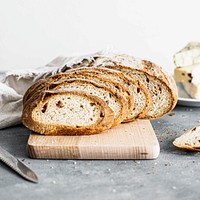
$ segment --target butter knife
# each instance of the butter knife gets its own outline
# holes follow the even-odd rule
[[[20,161],[8,152],[2,148],[0,146],[0,160],[6,164],[12,169],[20,175],[27,180],[32,182],[37,183],[38,181],[37,175],[30,169]]]

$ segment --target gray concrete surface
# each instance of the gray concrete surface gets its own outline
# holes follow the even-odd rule
[[[26,144],[29,134],[28,130],[21,125],[2,130],[0,130],[0,145],[21,160],[35,171],[39,178],[39,183],[36,184],[26,181],[13,172],[4,164],[0,163],[0,200],[19,199],[32,199],[49,200],[54,199],[58,200],[65,199],[102,199],[114,200],[129,199],[165,200],[182,199],[193,200],[200,199],[200,153],[189,152],[175,148],[172,144],[173,140],[187,129],[200,124],[200,108],[194,108],[176,107],[171,116],[167,115],[159,119],[151,121],[160,143],[161,151],[158,159],[154,160],[137,160],[93,161],[95,160],[87,161],[81,160],[77,161],[71,160],[36,160],[28,158],[26,151]]]

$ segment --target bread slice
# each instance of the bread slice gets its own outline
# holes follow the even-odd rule
[[[200,126],[199,126],[192,128],[193,129],[187,131],[182,135],[174,140],[173,144],[177,147],[179,148],[195,151],[200,151]]]
[[[63,91],[66,89],[82,91],[88,92],[88,94],[97,96],[104,100],[114,112],[114,121],[113,126],[115,126],[122,122],[124,119],[129,113],[127,102],[125,101],[123,96],[110,88],[106,88],[105,85],[98,83],[98,84],[93,81],[84,79],[79,79],[75,78],[77,79],[68,79],[70,80],[65,79],[55,82],[47,82],[49,83],[48,85],[46,81],[46,85],[42,89],[37,91],[24,105],[24,106],[32,100],[33,101],[37,98],[41,92],[41,90],[55,90]]]
[[[89,95],[88,93],[79,91],[66,91],[47,91],[41,92],[39,96],[34,101],[28,100],[29,102],[23,111],[22,120],[23,124],[30,129],[36,132],[41,134],[52,135],[84,135],[95,134],[108,129],[112,126],[114,119],[114,113],[106,103],[101,99],[96,96]]]
[[[150,108],[152,104],[152,102],[150,94],[143,84],[139,81],[137,81],[119,71],[106,68],[99,68],[85,67],[83,68],[79,68],[70,70],[66,72],[63,76],[68,77],[75,77],[92,78],[94,81],[94,77],[98,77],[102,79],[106,79],[106,83],[109,83],[109,80],[111,80],[118,84],[122,85],[130,91],[128,92],[132,95],[132,99],[134,102],[134,108],[133,106],[130,113],[123,122],[129,122],[134,120],[137,118],[143,118]]]
[[[158,118],[162,116],[173,109],[177,102],[177,90],[175,82],[169,75],[162,71],[160,67],[149,61],[142,60],[126,55],[110,55],[106,56],[97,56],[90,66],[95,67],[104,67],[112,69],[118,70],[142,82],[146,87],[150,93],[152,98],[152,106],[143,118],[147,119],[151,119]]]

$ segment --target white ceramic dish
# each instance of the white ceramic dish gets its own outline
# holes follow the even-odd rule
[[[194,99],[189,96],[184,89],[181,83],[177,83],[178,93],[178,102],[177,104],[182,106],[193,107],[200,107],[200,99]]]

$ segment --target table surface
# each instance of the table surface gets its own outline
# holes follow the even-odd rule
[[[172,112],[159,119],[153,120],[151,122],[155,131],[160,144],[161,151],[158,159],[154,160],[97,160],[42,160],[30,159],[26,152],[26,145],[29,133],[28,129],[20,125],[0,130],[0,146],[7,150],[35,171],[39,178],[39,184],[34,184],[23,179],[12,171],[4,164],[0,163],[0,200],[15,199],[32,199],[49,200],[54,199],[58,200],[65,199],[112,199],[116,200],[127,199],[171,199],[169,200],[178,199],[200,199],[200,175],[199,171],[200,163],[200,153],[190,152],[179,149],[173,146],[172,141],[186,130],[198,125],[200,125],[200,108],[189,108],[177,106]]]

